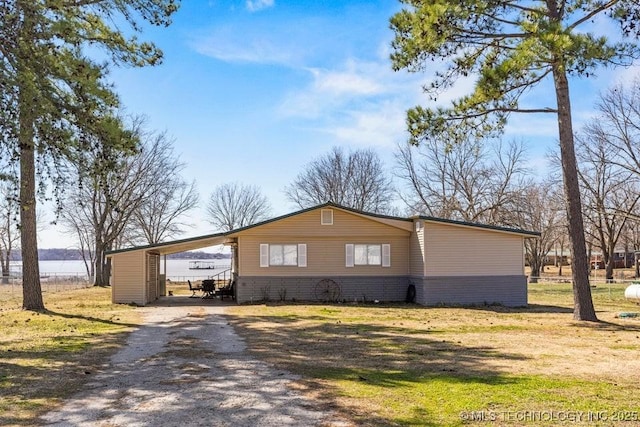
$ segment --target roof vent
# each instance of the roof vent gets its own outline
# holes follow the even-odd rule
[[[333,210],[331,209],[322,209],[321,212],[321,225],[333,225]]]

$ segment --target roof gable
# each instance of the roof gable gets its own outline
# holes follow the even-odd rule
[[[315,208],[301,211],[258,224],[228,233],[230,237],[250,235],[269,235],[307,237],[348,236],[360,236],[409,235],[413,226],[411,220],[369,215],[330,205],[322,205]],[[331,224],[322,224],[321,220],[322,212],[330,208],[333,212],[333,220]]]

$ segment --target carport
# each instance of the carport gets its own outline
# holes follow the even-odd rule
[[[111,251],[106,254],[111,263],[111,273],[110,282],[112,290],[112,303],[132,303],[138,305],[145,305],[156,300],[161,296],[166,295],[163,277],[166,277],[166,255],[220,245],[230,246],[232,258],[231,264],[232,274],[238,271],[237,239],[228,237],[225,233],[214,234],[164,243]],[[160,256],[165,256],[164,271],[160,271]]]

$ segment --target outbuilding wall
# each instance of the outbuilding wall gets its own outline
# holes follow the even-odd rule
[[[112,294],[112,301],[115,303],[133,303],[139,305],[144,305],[148,302],[145,276],[146,272],[145,266],[146,252],[141,250],[111,255],[112,263],[111,280]]]

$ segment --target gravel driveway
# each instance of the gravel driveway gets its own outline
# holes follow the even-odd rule
[[[58,410],[47,414],[42,419],[43,425],[64,426],[290,426],[336,425],[343,423],[330,421],[331,415],[322,411],[291,388],[290,383],[297,378],[286,372],[278,370],[249,356],[244,343],[225,319],[223,306],[170,306],[142,307],[145,324],[130,335],[127,343],[88,384]]]

